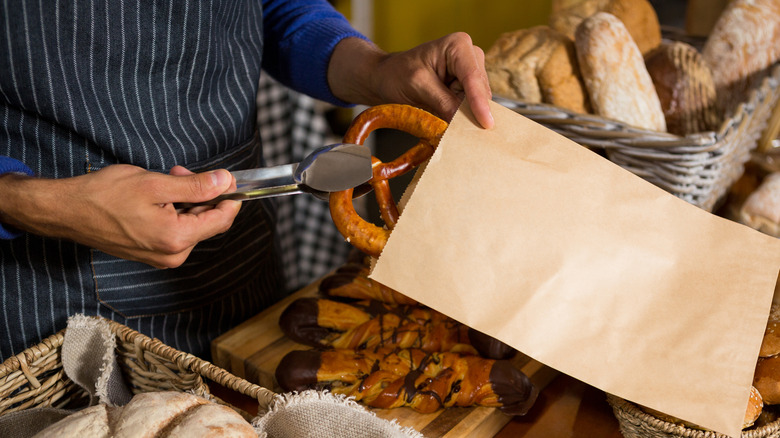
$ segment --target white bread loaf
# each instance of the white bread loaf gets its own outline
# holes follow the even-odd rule
[[[502,34],[485,54],[485,63],[492,91],[496,95],[533,103],[547,103],[581,113],[587,113],[590,109],[578,67],[573,40],[546,26],[536,26]]]
[[[753,84],[754,76],[780,60],[780,0],[733,0],[725,8],[716,22],[702,49],[702,54],[711,69],[721,104],[724,110],[733,109],[733,105],[744,100],[745,93]]]
[[[33,438],[55,437],[70,438],[108,438],[112,436],[110,430],[107,410],[106,406],[102,404],[98,404],[81,410],[69,415],[65,418],[53,424],[36,434]]]
[[[125,407],[107,407],[101,404],[81,410],[46,428],[34,436],[34,438],[52,437],[71,438],[101,437],[124,438],[205,437],[218,438],[256,438],[257,434],[249,423],[240,415],[231,408],[211,402],[191,394],[174,391],[137,394]]]
[[[657,94],[644,62],[642,55],[622,22],[612,14],[600,12],[585,19],[576,30],[575,43],[581,73],[589,95],[592,108],[596,114],[637,127],[657,131],[666,132],[665,117]]]

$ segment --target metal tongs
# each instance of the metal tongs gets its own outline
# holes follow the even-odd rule
[[[368,147],[362,145],[338,143],[318,148],[304,158],[301,162],[262,168],[235,171],[231,172],[236,179],[237,191],[220,195],[208,201],[197,203],[176,203],[175,207],[184,209],[204,205],[214,205],[224,200],[233,200],[242,201],[295,194],[308,193],[326,201],[330,193],[364,185],[372,176],[372,164],[371,153]],[[370,191],[370,186],[366,185],[365,189],[356,191],[358,196]]]

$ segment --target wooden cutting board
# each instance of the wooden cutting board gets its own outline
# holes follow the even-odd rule
[[[289,340],[278,327],[278,320],[283,310],[294,300],[302,297],[318,295],[318,280],[219,337],[211,343],[213,364],[249,381],[278,392],[281,391],[274,377],[274,371],[283,356],[294,350],[311,348]],[[495,408],[471,407],[469,408],[448,408],[429,414],[420,414],[409,408],[385,409],[373,409],[377,416],[387,419],[394,419],[404,427],[411,427],[428,437],[454,437],[493,436],[512,419]],[[541,390],[559,373],[519,353],[513,361]]]

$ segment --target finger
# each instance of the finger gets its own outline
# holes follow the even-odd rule
[[[178,228],[186,235],[188,239],[192,239],[197,242],[207,239],[219,234],[223,233],[229,229],[240,209],[241,205],[239,201],[226,200],[221,202],[215,206],[204,211],[182,213],[178,215]]]
[[[175,178],[170,178],[161,189],[161,194],[168,203],[179,202],[190,202],[194,203],[207,201],[235,187],[235,182],[231,173],[223,169],[202,173],[182,175]],[[172,168],[171,172],[182,172],[182,169]]]
[[[467,34],[459,34],[454,37],[454,42],[448,56],[448,69],[461,83],[465,92],[466,98],[477,121],[485,128],[490,128],[495,124],[488,104],[492,96],[486,71],[484,65],[484,53],[481,48],[473,45],[470,38]]]
[[[182,166],[178,165],[177,165],[170,169],[170,175],[178,176],[182,176],[191,175],[195,173],[191,171]]]

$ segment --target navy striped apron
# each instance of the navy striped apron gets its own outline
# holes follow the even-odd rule
[[[263,165],[259,141],[255,133],[255,97],[260,70],[262,46],[262,9],[259,1],[142,1],[118,0],[18,1],[0,0],[0,154],[21,160],[43,178],[67,178],[122,162],[165,173],[176,164],[197,172],[217,168],[240,169]],[[230,231],[198,244],[182,267],[163,270],[125,260],[71,242],[25,234],[14,240],[0,241],[0,290],[3,306],[0,316],[0,361],[63,328],[68,316],[77,313],[99,315],[115,320],[178,349],[209,358],[209,340],[284,296],[279,263],[273,250],[274,211],[270,202],[245,202]]]

